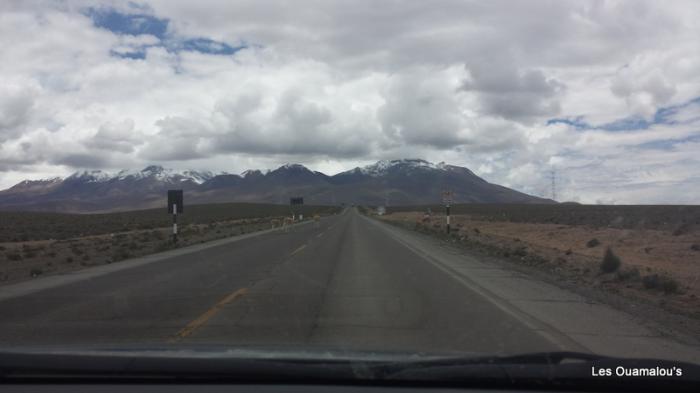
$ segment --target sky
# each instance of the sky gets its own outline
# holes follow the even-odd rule
[[[700,204],[700,1],[381,1],[120,1],[9,1],[0,4],[0,190],[24,180],[66,176],[83,168],[115,171],[159,164],[169,168],[237,172],[249,169],[272,169],[285,163],[300,163],[329,175],[383,159],[418,158],[468,167],[486,180],[538,196],[551,196],[551,177],[554,172],[557,200],[613,204]]]

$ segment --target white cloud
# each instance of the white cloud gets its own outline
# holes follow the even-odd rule
[[[696,47],[700,31],[698,2],[609,1],[451,2],[311,2],[303,4],[282,1],[262,7],[255,0],[227,3],[152,0],[135,7],[122,2],[89,0],[66,3],[45,1],[0,4],[0,76],[0,187],[8,187],[22,174],[30,178],[53,172],[61,175],[83,165],[116,169],[163,161],[169,166],[234,171],[295,161],[333,172],[382,158],[417,157],[469,166],[491,181],[546,195],[548,172],[553,163],[561,173],[562,195],[583,201],[612,200],[619,202],[699,202],[700,184],[695,174],[700,165],[691,150],[699,129],[696,104],[682,106],[668,117],[679,122],[630,131],[578,130],[565,124],[546,124],[553,117],[576,118],[595,126],[634,116],[652,119],[659,108],[680,105],[700,96],[700,52]],[[85,9],[106,7],[170,20],[166,33],[171,41],[202,36],[210,46],[250,44],[232,56],[166,49],[158,36],[118,34],[95,27]],[[143,60],[115,57],[142,52]]]
[[[108,122],[101,125],[95,135],[85,143],[86,147],[102,150],[109,150],[124,153],[130,153],[134,151],[134,147],[142,143],[142,135],[137,134],[134,128],[134,121],[131,119],[126,119],[122,121]]]

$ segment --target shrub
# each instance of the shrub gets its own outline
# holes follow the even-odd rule
[[[45,254],[47,255],[47,256],[52,258],[57,256],[55,255],[57,255],[55,251],[51,251]]]
[[[658,274],[653,274],[651,275],[647,275],[643,277],[642,278],[642,283],[645,289],[654,289],[659,287],[660,285],[660,278]]]
[[[114,261],[118,261],[130,258],[132,256],[131,255],[128,250],[124,249],[119,249],[121,250],[116,251],[113,256],[112,258]]]
[[[662,277],[661,284],[661,289],[663,289],[664,293],[674,293],[678,292],[678,281],[675,280],[670,277]]]
[[[526,248],[521,247],[514,250],[513,253],[516,256],[523,257],[528,255]]]
[[[661,288],[664,292],[664,293],[669,294],[677,293],[679,288],[679,285],[677,281],[669,277],[662,277]]]
[[[688,233],[690,229],[690,225],[686,224],[688,223],[683,223],[675,229],[672,233],[673,236],[680,236]]]
[[[589,240],[586,244],[587,247],[592,248],[597,246],[600,245],[600,241],[596,238],[592,238],[594,239]]]
[[[25,251],[24,254],[24,258],[30,259],[36,257],[36,253],[33,251]]]
[[[23,259],[21,254],[15,252],[11,252],[6,254],[7,259],[11,261],[18,261]]]
[[[690,249],[694,251],[700,251],[700,244],[695,244],[691,245]]]
[[[608,247],[601,262],[600,266],[600,270],[604,273],[611,273],[617,271],[621,265],[621,259],[616,255],[614,253],[610,247]]]
[[[70,257],[66,257],[65,259],[65,263],[72,263],[74,261],[72,257],[68,256]]]
[[[642,278],[642,282],[643,286],[647,289],[661,289],[667,294],[677,293],[679,289],[679,283],[674,279],[669,277],[656,274],[651,274],[653,275],[648,275]]]
[[[617,276],[618,280],[623,281],[633,280],[637,280],[640,278],[640,274],[639,270],[635,267],[633,267],[633,268],[620,270],[618,271]]]
[[[31,277],[35,277],[42,274],[43,272],[43,270],[38,268],[32,268],[30,271],[30,275]]]
[[[173,244],[169,242],[165,241],[167,242],[162,242],[157,245],[155,249],[157,251],[155,252],[160,252],[168,250],[172,248],[173,248]]]

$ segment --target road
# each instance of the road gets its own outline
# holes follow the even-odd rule
[[[557,350],[579,350],[627,356],[641,355],[698,361],[698,347],[659,336],[627,315],[540,282],[441,247],[438,242],[380,223],[349,208],[342,214],[299,226],[289,231],[272,231],[223,242],[180,250],[152,259],[116,264],[81,273],[73,273],[0,288],[0,347],[31,345],[168,345],[211,344],[231,346],[301,347],[438,352],[455,351],[478,354],[504,354]]]

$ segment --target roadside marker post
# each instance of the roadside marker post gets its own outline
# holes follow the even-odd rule
[[[177,217],[178,213],[183,213],[184,209],[183,202],[183,190],[168,190],[168,213],[173,214],[173,231],[172,233],[173,243],[177,243],[178,239]]]
[[[173,205],[173,242],[176,243],[177,243],[177,206],[175,205]]]
[[[452,203],[453,195],[452,191],[443,191],[442,196],[446,211],[446,232],[449,236],[450,232],[450,204]]]

